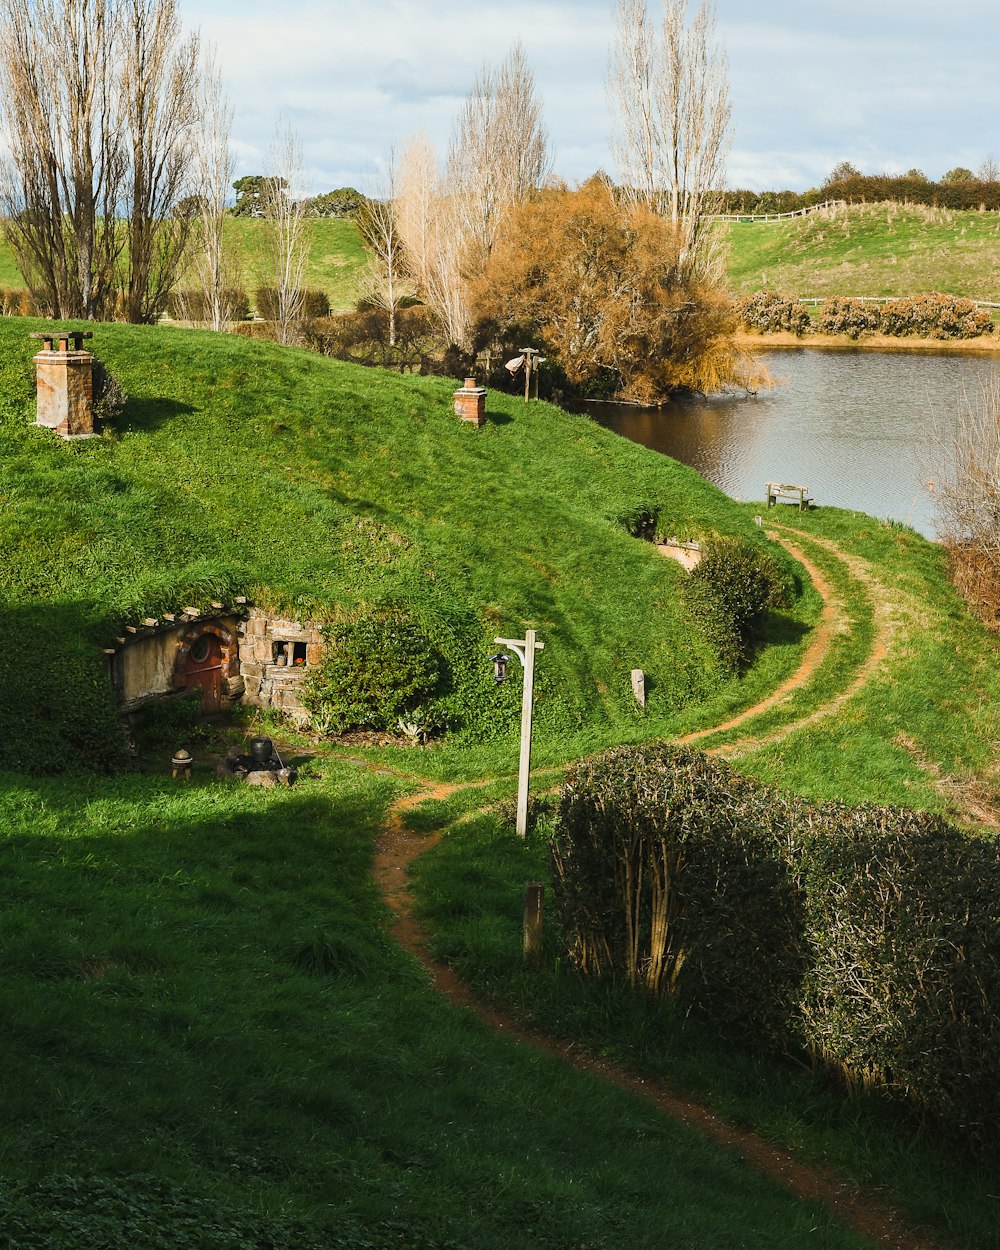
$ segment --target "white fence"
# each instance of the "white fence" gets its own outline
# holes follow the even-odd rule
[[[846,206],[846,200],[833,200],[786,213],[764,214],[720,214],[707,216],[707,220],[744,223],[761,222],[771,222],[803,217],[812,214]]]

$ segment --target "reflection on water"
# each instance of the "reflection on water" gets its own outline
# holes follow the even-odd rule
[[[935,442],[953,426],[964,394],[974,398],[1000,364],[974,355],[800,350],[769,353],[762,358],[772,374],[785,384],[755,397],[714,397],[677,401],[658,411],[610,405],[588,405],[585,410],[604,426],[691,466],[736,499],[763,500],[766,481],[780,481],[807,486],[817,505],[835,505],[905,522],[931,537],[934,533],[934,503],[929,485],[939,471]]]

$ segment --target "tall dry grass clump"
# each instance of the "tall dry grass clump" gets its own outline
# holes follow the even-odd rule
[[[975,396],[964,396],[954,432],[937,438],[940,470],[935,489],[938,502],[938,530],[949,555],[952,581],[972,610],[989,628],[1000,634],[1000,375],[994,375]]]

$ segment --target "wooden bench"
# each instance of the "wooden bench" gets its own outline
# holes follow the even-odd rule
[[[779,501],[797,504],[800,511],[807,511],[814,500],[809,496],[807,487],[775,482],[767,482],[766,489],[767,508],[771,508]]]

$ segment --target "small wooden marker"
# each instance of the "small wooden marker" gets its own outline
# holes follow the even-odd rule
[[[524,959],[526,964],[536,965],[541,961],[544,914],[544,885],[537,883],[530,883],[525,886],[524,897]]]

